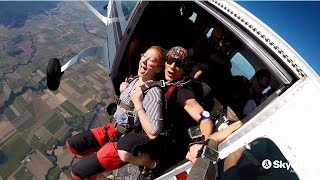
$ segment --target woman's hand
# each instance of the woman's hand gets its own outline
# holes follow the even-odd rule
[[[125,81],[120,84],[120,88],[119,89],[121,94],[127,87],[128,87],[129,83],[128,84],[127,79],[126,77]]]
[[[140,87],[136,87],[134,88],[133,88],[130,95],[131,97],[131,99],[134,104],[136,108],[138,108],[142,107],[142,103],[143,95],[142,89]]]

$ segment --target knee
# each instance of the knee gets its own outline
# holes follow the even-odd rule
[[[69,150],[70,152],[78,156],[80,156],[81,153],[78,152],[74,146],[71,140],[70,139],[70,138],[66,140],[66,146]]]
[[[76,180],[80,180],[83,178],[79,177],[79,176],[74,167],[72,167],[71,174],[72,179]]]
[[[72,165],[71,173],[71,177],[75,180],[81,180],[86,178],[89,179],[83,175],[79,169],[77,164],[73,166]]]
[[[79,179],[86,180],[92,180],[96,179],[96,176],[101,173],[105,171],[105,170],[101,165],[95,153],[86,158],[82,159],[78,162],[73,165],[71,171],[71,175],[74,180],[81,180]]]
[[[122,150],[118,150],[118,154],[122,162],[127,163],[129,163],[131,160],[133,155],[130,153],[126,151]]]
[[[72,136],[71,138],[67,139],[66,143],[66,147],[68,148],[70,152],[78,157],[83,157],[91,154],[96,151],[97,151],[96,149],[88,146],[84,143],[80,143],[76,141],[75,142]]]

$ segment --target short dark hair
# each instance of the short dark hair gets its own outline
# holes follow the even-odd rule
[[[257,71],[254,76],[258,79],[256,80],[259,80],[263,78],[264,77],[266,77],[267,78],[269,83],[270,83],[271,79],[271,73],[266,69],[261,69]]]
[[[191,60],[189,56],[189,52],[188,50],[184,48],[179,46],[174,46],[176,47],[173,47],[167,52],[166,57],[166,61],[168,61],[170,59],[174,59],[178,61],[181,61],[181,68],[183,69],[184,73],[189,73],[190,70],[192,65]]]

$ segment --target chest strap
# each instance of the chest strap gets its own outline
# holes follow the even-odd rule
[[[165,87],[166,84],[164,80],[159,80],[161,81],[155,81],[147,82],[140,86],[144,94],[148,89],[149,89],[156,86],[161,87]],[[128,104],[124,102],[117,96],[114,99],[115,103],[121,107],[129,111],[133,111],[134,109],[134,105],[130,103],[131,104]]]
[[[134,105],[131,104],[127,104],[121,100],[118,96],[115,96],[114,99],[115,103],[126,110],[131,111],[135,110],[134,109]]]
[[[170,86],[166,92],[165,94],[165,98],[166,102],[169,102],[170,100],[171,95],[178,89],[182,87],[191,81],[191,79],[182,79],[182,80],[175,83],[165,83],[165,85],[170,85]]]
[[[162,88],[166,86],[166,84],[164,80],[159,80],[161,81],[155,81],[147,82],[140,86],[144,94],[148,89],[149,89],[153,87],[157,86]]]

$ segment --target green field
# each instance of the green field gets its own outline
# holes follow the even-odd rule
[[[24,180],[37,179],[36,175],[24,168],[21,162],[27,155],[37,149],[50,161],[56,161],[55,157],[47,154],[50,149],[59,142],[65,141],[65,137],[70,135],[68,131],[70,127],[63,122],[65,118],[58,119],[58,115],[54,116],[55,109],[51,109],[51,101],[47,103],[40,98],[45,92],[38,88],[45,84],[44,80],[40,85],[38,76],[33,77],[35,71],[39,69],[45,74],[49,58],[56,57],[61,59],[61,65],[65,63],[81,50],[88,47],[101,45],[104,43],[104,39],[95,35],[105,35],[105,26],[99,21],[93,21],[95,17],[93,14],[83,11],[87,9],[80,3],[70,3],[65,2],[59,8],[52,10],[47,10],[38,16],[29,11],[23,18],[28,20],[20,27],[9,29],[5,26],[1,27],[1,38],[3,42],[1,46],[3,50],[0,59],[2,59],[0,71],[0,77],[4,72],[15,71],[3,77],[8,81],[6,85],[15,93],[20,92],[22,88],[27,90],[25,95],[30,99],[24,100],[22,96],[16,96],[11,104],[14,108],[8,108],[4,109],[3,113],[8,120],[14,121],[20,120],[20,116],[26,114],[25,119],[21,118],[21,121],[15,123],[16,128],[13,134],[8,137],[1,137],[5,140],[0,143],[0,151],[6,155],[8,161],[4,158],[2,160],[7,162],[0,163],[0,179],[13,179]],[[74,124],[79,124],[78,129],[86,129],[94,114],[90,113],[83,114],[81,105],[73,104],[71,102],[82,101],[91,97],[92,94],[98,94],[98,90],[94,89],[92,83],[84,77],[97,71],[96,61],[99,64],[99,60],[92,60],[95,62],[85,63],[79,62],[72,67],[64,76],[67,74],[74,78],[69,80],[68,84],[81,94],[81,97],[75,101],[66,101],[60,106],[73,116]],[[39,135],[33,131],[33,125],[38,126],[42,125],[55,136],[49,139],[42,137],[42,133],[48,133],[41,131]],[[50,170],[46,179],[57,179],[62,167],[57,166],[56,168]],[[87,33],[84,27],[84,23],[90,24],[90,26],[100,29],[95,33]],[[0,82],[0,97],[5,98],[5,93],[4,84]],[[14,8],[14,12],[8,10],[9,14],[19,12],[25,12],[25,9]],[[36,10],[39,3],[32,3],[31,8]],[[70,178],[70,168],[63,172]],[[16,53],[18,56],[7,56],[10,52]],[[57,27],[60,31],[56,31],[49,27]],[[77,87],[83,80],[83,88]],[[66,98],[78,98],[72,94]],[[17,119],[16,109],[21,114]],[[17,19],[7,20],[16,23]],[[105,82],[100,76],[97,80]],[[17,50],[22,49],[23,51],[21,55]],[[52,91],[55,95],[61,91]],[[30,136],[32,138],[30,144],[28,144]],[[19,64],[18,69],[12,68]],[[31,63],[25,63],[31,59]],[[2,11],[2,14],[8,14]],[[60,158],[65,156],[56,156]],[[90,104],[94,103],[93,99]]]
[[[3,84],[0,84],[0,98],[4,93],[3,88]],[[1,77],[1,73],[0,75]]]
[[[56,91],[50,91],[55,95],[61,92],[58,90],[54,90]]]
[[[47,155],[47,150],[51,150],[53,145],[56,143],[56,139],[52,138],[51,137],[48,141],[44,142],[40,137],[39,142],[36,146],[40,152],[42,152],[49,160],[53,162],[54,160],[55,162],[55,158],[52,156]]]
[[[32,79],[31,78],[28,82],[28,85],[35,88],[38,88],[39,84],[40,83],[38,83]]]
[[[10,142],[10,139],[14,137],[20,133],[16,131],[8,137],[2,142],[1,142],[0,146],[2,146],[8,142],[9,140]]]
[[[36,115],[34,106],[32,102],[31,102],[26,106],[25,107],[29,112],[30,114],[31,112],[32,116],[35,116]]]
[[[69,169],[63,171],[64,174],[71,179],[72,179],[71,174],[71,168],[67,168]]]
[[[19,78],[17,81],[17,83],[20,84],[18,85],[22,87],[26,85],[27,85],[28,82],[23,78]]]
[[[106,80],[101,77],[100,76],[96,74],[96,77],[93,77],[93,78],[102,84],[104,84],[105,81],[106,83]]]
[[[33,174],[29,171],[24,169],[26,168],[22,167],[14,176],[15,179],[20,180],[31,180],[33,176]]]
[[[89,88],[85,86],[81,88],[76,85],[72,80],[67,80],[67,84],[69,84],[72,88],[78,92],[83,95],[88,92]]]
[[[48,179],[58,179],[59,175],[61,171],[59,167],[57,165],[55,168],[51,169],[50,170],[48,174]]]
[[[93,106],[95,103],[96,102],[91,100],[85,107],[90,110],[92,107],[93,109]]]
[[[30,144],[33,148],[37,148],[40,142],[40,138],[39,138],[36,136],[34,134],[31,140]]]
[[[9,107],[5,109],[4,113],[8,120],[10,120],[10,121],[17,117],[13,111],[12,111],[10,107]]]
[[[22,90],[20,89],[29,83],[22,78],[20,78],[20,79],[12,81],[9,82],[10,87],[14,92],[18,92]]]
[[[59,130],[63,123],[63,121],[62,121],[60,116],[56,114],[53,114],[50,118],[43,123],[43,126],[46,127],[51,134],[54,134]]]
[[[2,68],[0,68],[0,74],[1,78],[4,72],[4,69]]]
[[[1,176],[3,179],[7,179],[16,169],[18,169],[21,164],[21,162],[31,150],[31,148],[26,142],[20,135],[17,135],[8,142],[7,143],[3,148],[2,146],[2,150],[6,156],[9,160],[3,164],[0,164],[0,172]]]
[[[62,133],[56,134],[55,135],[56,139],[61,142],[62,141],[64,141],[66,137],[69,133],[68,129],[70,128],[67,126],[63,126],[63,131],[59,131]]]
[[[66,102],[65,100],[65,102],[61,104],[61,107],[67,111],[69,113],[73,115],[79,115],[83,114],[79,109],[67,100]]]
[[[25,107],[27,103],[22,97],[23,96],[18,96],[20,97],[17,97],[13,103],[14,107],[21,113],[23,113],[25,111]]]
[[[30,118],[18,127],[17,130],[20,132],[22,132],[32,126],[36,121],[34,117],[33,116]]]
[[[20,135],[25,141],[27,139],[30,132],[30,130],[28,129],[25,130],[20,133]]]
[[[30,74],[32,74],[30,73],[34,70],[34,66],[33,68],[32,64],[31,64],[27,66],[23,66],[19,72],[20,75],[24,77],[26,77]]]

